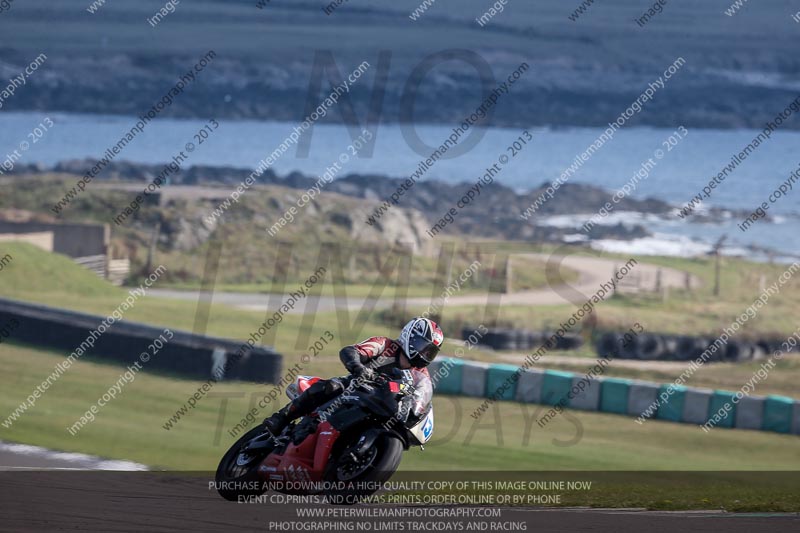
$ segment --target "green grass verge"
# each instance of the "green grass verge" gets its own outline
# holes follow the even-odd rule
[[[436,437],[423,453],[415,450],[405,456],[403,465],[407,469],[588,470],[765,470],[796,469],[797,436],[722,429],[707,434],[694,426],[653,421],[638,426],[633,419],[614,415],[568,411],[540,429],[534,421],[546,411],[542,406],[498,402],[478,421],[470,416],[481,400],[440,396],[436,397]],[[173,469],[210,469],[233,439],[225,433],[266,389],[264,385],[229,382],[218,383],[204,399],[169,432],[161,426],[201,383],[143,372],[124,388],[122,394],[101,410],[96,419],[72,438],[66,430],[119,378],[121,367],[81,359],[9,429],[1,428],[3,439],[132,460]],[[4,417],[11,413],[64,356],[23,346],[4,344],[0,364],[2,375],[17,377],[3,388],[0,409]],[[312,374],[318,369],[314,363],[309,369]],[[222,410],[223,398],[227,398],[227,406]],[[215,443],[218,429],[220,441]]]
[[[102,315],[112,312],[126,296],[127,289],[114,287],[60,255],[46,253],[27,244],[6,243],[1,250],[14,258],[0,273],[0,295],[13,298]],[[264,342],[275,346],[286,358],[286,366],[291,366],[326,329],[333,332],[337,341],[326,346],[315,364],[321,375],[333,375],[343,373],[337,357],[339,347],[362,339],[368,335],[396,335],[396,327],[381,322],[375,313],[359,320],[354,310],[346,318],[341,311],[337,313],[318,313],[313,316],[313,324],[305,324],[301,315],[287,315],[280,326],[269,332]],[[684,302],[677,299],[659,311],[654,304],[650,304],[654,318],[646,318],[634,298],[611,299],[596,310],[603,323],[611,312],[640,321],[647,331],[660,331],[674,329],[668,324],[677,320],[702,323],[704,314],[695,304],[700,294]],[[194,329],[197,303],[144,297],[125,315],[125,319],[186,330]],[[264,314],[233,309],[215,303],[210,309],[207,334],[235,339],[245,339],[266,319]],[[753,289],[742,283],[746,279],[756,279],[761,271],[769,281],[786,268],[735,261],[729,283],[738,289],[726,292],[716,305],[727,305],[731,317],[751,302]],[[692,386],[738,390],[759,366],[760,362],[742,364],[707,364],[695,372],[691,381]],[[797,291],[790,282],[747,326],[754,323],[756,330],[772,330],[776,321],[791,327],[792,307],[797,299]],[[797,396],[796,384],[800,378],[800,361],[786,356],[772,372],[769,379],[759,384],[758,393]],[[571,314],[572,308],[566,306],[512,307],[501,309],[501,317],[525,313],[523,323],[532,329],[547,329]],[[443,354],[453,353],[461,325],[480,323],[484,308],[445,308],[446,341]],[[606,375],[670,382],[679,376],[684,369],[631,369],[612,366],[606,369]],[[579,355],[587,358],[585,365],[557,363],[543,356],[540,366],[580,372],[589,367],[595,355],[590,345],[576,352],[551,352],[556,355]],[[677,260],[669,258],[664,260],[666,266],[692,268],[697,276],[710,276],[710,263],[697,260]],[[469,352],[469,358],[490,362],[503,362],[495,352],[477,349]],[[392,294],[392,287],[386,287],[381,296],[387,298]],[[684,329],[687,334],[700,329],[694,325]],[[656,262],[664,258],[647,258]]]
[[[113,286],[60,255],[47,253],[28,244],[10,243],[0,249],[14,258],[1,272],[0,296],[104,316],[116,309],[125,298],[129,289]],[[334,360],[340,346],[356,342],[368,335],[396,335],[394,328],[377,322],[374,317],[358,320],[356,311],[351,311],[349,317],[342,313],[320,313],[313,316],[313,323],[307,324],[303,315],[286,315],[280,325],[270,330],[262,340],[263,344],[274,345],[279,352],[288,356],[287,366],[291,366],[296,358],[308,352],[309,341],[313,343],[324,331],[331,330],[336,336],[336,341],[325,348],[323,355],[328,356],[331,364],[326,369],[333,373],[341,373],[343,368]],[[193,331],[198,310],[198,303],[145,296],[136,302],[135,307],[125,313],[124,320],[146,323],[157,326]],[[224,305],[214,304],[210,306],[206,334],[233,339],[245,339],[265,321],[268,314],[237,310]],[[319,294],[318,286],[311,294]],[[160,287],[157,281],[153,287]]]
[[[720,296],[713,295],[714,261],[706,258],[688,259],[649,256],[635,258],[643,263],[647,262],[690,272],[701,280],[702,287],[690,290],[670,290],[666,296],[652,293],[632,294],[619,294],[606,300],[594,310],[600,328],[613,328],[625,331],[637,321],[648,332],[693,335],[716,335],[733,322],[762,294],[762,282],[766,288],[773,285],[787,269],[789,265],[773,265],[728,258],[723,260]],[[755,318],[749,319],[738,332],[739,338],[761,335],[788,336],[797,329],[795,309],[800,302],[800,275],[795,274],[789,281],[779,288],[779,293],[771,297]],[[497,322],[537,330],[553,330],[570,317],[577,307],[568,305],[544,306],[531,305],[527,306],[504,306],[499,310]],[[472,316],[484,316],[485,306],[460,306],[449,311],[449,317],[464,320]],[[575,255],[598,255],[578,250]],[[615,258],[620,256],[600,254],[604,257]]]
[[[560,504],[674,509],[689,508],[723,508],[731,510],[769,510],[800,511],[800,500],[776,485],[733,483],[723,474],[692,485],[669,471],[797,470],[797,436],[737,430],[715,430],[707,435],[695,426],[653,421],[640,426],[628,417],[568,410],[541,429],[534,422],[545,411],[541,406],[499,402],[478,421],[469,416],[481,400],[439,396],[435,397],[436,433],[424,452],[415,448],[403,455],[402,471],[472,471],[477,470],[537,472],[536,479],[548,479],[546,471],[575,471],[575,479],[600,479],[591,491],[566,493]],[[71,437],[67,430],[118,378],[121,368],[96,361],[80,360],[8,429],[0,426],[0,439],[135,461],[164,469],[210,471],[234,439],[226,432],[266,389],[262,384],[221,383],[169,432],[162,425],[201,383],[142,372],[96,415],[96,420]],[[0,414],[7,417],[64,355],[5,343],[0,356],[0,373],[16,378],[7,382],[0,395]],[[615,471],[664,471],[651,474],[614,477],[600,472]]]
[[[111,224],[111,248],[128,250],[134,277],[143,270],[154,228],[160,227],[159,243],[154,252],[154,262],[166,265],[169,271],[161,282],[161,287],[198,288],[203,278],[211,245],[222,245],[216,277],[218,290],[269,292],[274,280],[302,281],[333,253],[329,267],[336,272],[338,282],[353,286],[356,295],[366,295],[371,283],[385,283],[393,290],[403,287],[412,296],[438,296],[445,287],[439,287],[439,257],[434,254],[434,247],[426,245],[428,253],[410,256],[407,251],[400,251],[382,234],[370,228],[365,235],[354,237],[349,226],[340,221],[363,209],[363,200],[334,194],[319,199],[324,218],[310,224],[289,224],[269,246],[264,240],[266,227],[283,214],[287,196],[297,195],[299,191],[275,185],[254,187],[225,216],[225,223],[208,232],[200,219],[217,206],[218,201],[198,199],[191,195],[175,198],[161,205],[145,205],[122,226]],[[502,273],[503,266],[494,256],[464,240],[450,240],[453,246],[450,272],[454,281],[478,259],[481,267],[462,280],[463,293],[483,292],[503,282],[489,272]],[[9,189],[9,194],[0,199],[0,206],[48,213],[50,199],[72,185],[73,178],[48,174],[28,177]],[[88,189],[63,216],[64,221],[83,223],[108,223],[118,214],[119,206],[131,202],[131,192],[106,188]],[[511,285],[514,291],[546,287],[543,262],[530,258],[514,258]],[[577,272],[564,268],[561,274],[567,280],[577,279]],[[323,294],[330,294],[330,287],[322,287]],[[484,242],[483,246],[493,249],[494,245]],[[194,243],[187,250],[186,239]]]

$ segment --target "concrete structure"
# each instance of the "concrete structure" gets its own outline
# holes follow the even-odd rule
[[[54,240],[54,235],[52,231],[48,231],[46,232],[38,232],[22,234],[8,233],[0,233],[0,242],[25,242],[31,244],[48,252],[53,252]]]
[[[97,224],[26,222],[0,221],[0,241],[11,241],[28,242],[47,251],[66,255],[82,266],[94,272],[104,279],[110,279],[116,284],[120,284],[127,276],[130,270],[128,260],[112,260],[110,250],[110,226],[106,224]]]
[[[53,246],[51,251],[65,255],[72,258],[76,258],[101,255],[107,255],[110,238],[110,228],[108,224],[87,224],[67,223],[61,224],[37,222],[18,222],[0,221],[0,234],[26,234],[48,232],[53,232]]]

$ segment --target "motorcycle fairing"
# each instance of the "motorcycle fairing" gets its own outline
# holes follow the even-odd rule
[[[433,409],[430,409],[426,416],[419,421],[419,422],[408,430],[420,444],[425,444],[431,437],[433,433],[434,421]]]
[[[316,432],[310,435],[299,444],[289,443],[281,454],[270,454],[259,468],[259,473],[274,481],[321,481],[334,444],[340,433],[328,421],[324,421],[319,424]]]
[[[313,376],[297,376],[296,381],[288,386],[285,391],[288,398],[293,400],[315,383],[321,379],[321,378]]]

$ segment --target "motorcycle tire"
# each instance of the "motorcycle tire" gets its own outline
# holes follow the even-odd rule
[[[664,344],[662,338],[657,335],[643,335],[634,341],[635,347],[635,358],[641,360],[656,360],[661,359],[664,351]]]
[[[360,472],[352,476],[342,477],[340,467],[343,454],[329,464],[325,474],[325,480],[334,484],[341,483],[357,485],[361,482],[368,483],[370,488],[364,488],[352,490],[340,490],[336,488],[332,488],[326,491],[326,497],[330,503],[338,505],[352,505],[371,495],[378,490],[375,486],[388,480],[397,469],[402,458],[403,444],[398,437],[387,434],[382,434],[377,439],[373,447],[377,451],[368,464],[363,466]]]
[[[620,358],[621,346],[621,342],[617,334],[612,332],[608,332],[601,335],[596,344],[596,352],[601,357],[610,359],[615,358]]]
[[[217,469],[215,477],[218,492],[225,500],[237,502],[240,496],[245,497],[262,495],[267,487],[261,482],[257,474],[257,469],[259,465],[268,454],[267,453],[259,459],[254,460],[240,476],[232,476],[230,470],[239,454],[239,450],[245,443],[264,432],[260,426],[250,430],[234,443],[221,459]],[[234,483],[246,486],[257,484],[261,489],[232,487]]]

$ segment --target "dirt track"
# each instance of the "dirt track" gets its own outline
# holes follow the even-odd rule
[[[567,304],[578,305],[595,294],[603,283],[608,283],[625,261],[583,256],[550,256],[543,254],[525,254],[529,257],[562,265],[579,272],[579,279],[573,284],[568,285],[559,283],[548,287],[534,290],[492,295],[493,300],[500,305],[560,305]],[[652,264],[641,262],[632,267],[630,274],[625,278],[628,283],[636,282],[649,289],[655,286],[660,270],[661,286],[671,288],[681,288],[686,286],[687,276],[685,272]],[[280,307],[281,299],[273,297],[270,304],[270,295],[249,293],[215,292],[213,298],[215,303],[222,303],[242,309],[263,312]],[[290,314],[303,314],[307,312],[329,312],[344,307],[331,296],[304,298]],[[182,291],[166,289],[152,289],[148,292],[156,297],[197,301],[200,295],[199,291]],[[485,294],[455,295],[448,299],[446,305],[485,305],[490,297]],[[395,302],[391,299],[376,302],[367,298],[350,296],[347,300],[346,307],[351,310],[358,310],[368,303],[374,303],[376,309],[388,307]],[[431,298],[407,298],[408,305],[423,307],[431,304]],[[697,287],[701,284],[696,277],[689,277],[691,287]]]

